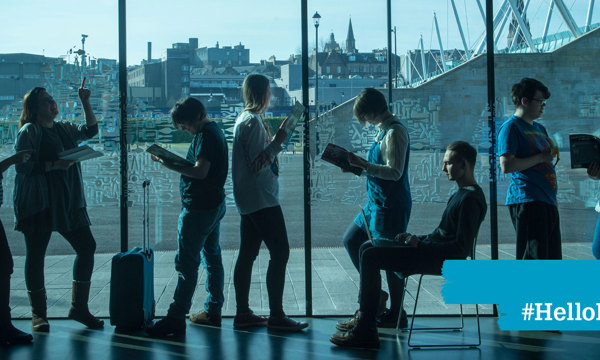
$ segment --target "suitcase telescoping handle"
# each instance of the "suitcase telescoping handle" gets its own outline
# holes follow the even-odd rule
[[[145,179],[142,184],[143,190],[143,249],[144,253],[148,253],[150,246],[150,241],[149,236],[150,238],[149,227],[149,189],[150,181],[149,179]]]

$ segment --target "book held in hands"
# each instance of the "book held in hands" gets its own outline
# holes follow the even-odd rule
[[[348,161],[348,156],[349,152],[344,148],[334,144],[329,143],[326,147],[321,157],[324,160],[332,164],[337,166],[346,171],[351,172],[358,176],[360,176],[363,170],[358,167],[350,165]]]
[[[569,136],[570,146],[571,168],[586,168],[593,162],[600,162],[600,139],[596,136],[588,134],[570,134]]]
[[[292,109],[290,115],[288,116],[288,120],[286,124],[286,130],[291,136],[291,134],[295,129],[300,119],[302,118],[305,108],[297,99]]]
[[[156,144],[154,144],[146,149],[147,152],[166,161],[175,165],[188,166],[192,166],[195,164],[190,161],[162,147]]]
[[[77,161],[77,162],[91,159],[103,156],[104,155],[102,152],[94,150],[94,149],[87,145],[81,146],[66,150],[58,154],[58,159],[64,160]]]

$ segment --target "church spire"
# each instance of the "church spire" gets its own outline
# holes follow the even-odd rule
[[[348,31],[347,35],[346,44],[346,53],[356,53],[357,51],[355,47],[355,40],[353,32],[352,23],[350,17],[349,22]]]

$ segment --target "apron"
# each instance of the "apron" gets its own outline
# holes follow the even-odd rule
[[[396,235],[400,233],[406,232],[412,206],[412,204],[408,174],[408,169],[410,149],[410,144],[408,145],[405,157],[405,167],[401,178],[396,181],[381,179],[373,176],[367,175],[367,188],[368,202],[363,209],[368,224],[364,224],[362,215],[358,214],[354,221],[358,226],[365,230],[365,225],[368,225],[374,241],[375,245],[382,245],[379,240],[393,240]],[[385,165],[381,153],[380,143],[389,130],[380,131],[381,133],[371,147],[367,158],[368,162],[379,165]],[[403,126],[400,122],[393,123]]]

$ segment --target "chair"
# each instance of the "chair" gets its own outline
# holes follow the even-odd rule
[[[414,323],[422,281],[424,276],[442,276],[439,274],[426,273],[416,274],[409,274],[405,275],[401,273],[397,273],[395,274],[405,281],[405,290],[402,297],[402,304],[404,304],[404,297],[407,292],[415,301],[409,329],[408,344],[409,347],[418,348],[445,347],[477,347],[481,345],[481,333],[479,315],[478,304],[475,304],[477,326],[478,342],[471,344],[464,343],[456,344],[443,343],[433,344],[415,344],[411,342],[413,333],[413,331],[443,330],[458,331],[462,331],[464,328],[464,320],[463,305],[460,303],[460,326],[452,327],[427,327],[415,328]],[[417,289],[416,296],[413,296],[407,289],[408,278],[413,275],[419,275],[419,279]],[[477,238],[476,240],[475,238],[470,256],[471,260],[475,260]],[[398,332],[400,317],[399,317],[396,328],[396,332]]]

